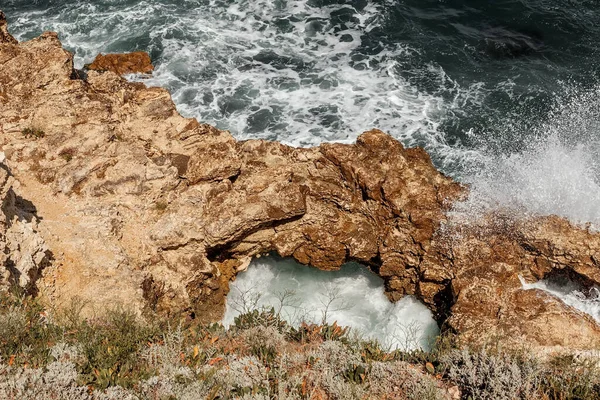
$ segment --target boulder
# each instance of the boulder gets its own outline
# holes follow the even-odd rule
[[[154,69],[149,54],[142,51],[119,54],[99,54],[91,64],[86,65],[86,69],[94,71],[109,71],[118,75],[133,74],[151,74]]]
[[[4,43],[15,44],[17,43],[17,41],[8,31],[7,21],[6,18],[5,14],[1,11],[0,12],[0,44]]]

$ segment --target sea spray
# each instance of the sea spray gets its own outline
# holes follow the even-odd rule
[[[289,322],[295,325],[305,322],[321,323],[325,320],[329,323],[336,321],[339,325],[348,326],[366,338],[377,339],[385,348],[394,349],[413,350],[418,348],[429,349],[439,332],[438,327],[429,310],[413,297],[406,297],[396,303],[391,303],[384,294],[383,281],[365,267],[357,264],[348,264],[338,271],[324,271],[301,265],[291,260],[284,260],[277,258],[254,260],[247,271],[240,273],[231,285],[231,291],[227,298],[227,307],[223,322],[227,326],[231,325],[237,315],[252,308],[273,307]]]
[[[597,135],[600,131],[600,102],[597,90],[578,95],[550,114],[549,118],[531,132],[522,133],[531,139],[520,149],[516,150],[506,141],[516,134],[507,135],[495,139],[496,143],[481,143],[477,163],[460,178],[471,186],[468,200],[455,206],[452,214],[456,218],[468,219],[479,218],[482,214],[501,210],[518,218],[534,216],[556,215],[567,218],[573,223],[598,229],[600,225],[600,140]]]

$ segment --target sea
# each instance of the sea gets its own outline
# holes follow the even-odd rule
[[[92,61],[98,53],[148,51],[156,67],[153,77],[127,76],[131,80],[169,89],[180,113],[230,131],[238,139],[262,138],[305,148],[325,142],[352,143],[361,132],[377,127],[409,146],[424,146],[440,171],[471,187],[471,198],[456,207],[455,215],[475,215],[497,209],[523,215],[559,215],[578,225],[600,228],[600,3],[595,0],[120,0],[0,0],[0,8],[7,14],[10,32],[19,40],[28,40],[48,30],[57,32],[65,47],[74,53],[77,69]],[[351,263],[338,272],[321,272],[275,256],[257,260],[233,282],[224,323],[229,325],[247,305],[250,288],[255,306],[279,306],[294,324],[303,321],[338,321],[393,348],[427,348],[439,330],[426,307],[410,296],[393,305],[384,297],[382,281],[362,267]],[[562,298],[587,302],[582,308],[599,315],[598,299],[581,299],[573,285],[536,284]]]

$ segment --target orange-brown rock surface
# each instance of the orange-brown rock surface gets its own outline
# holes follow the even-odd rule
[[[45,258],[29,269],[35,271],[27,282],[11,282],[38,293],[53,305],[65,305],[78,296],[91,311],[123,303],[143,313],[185,313],[205,321],[221,318],[230,280],[256,256],[272,251],[322,269],[338,269],[345,261],[359,261],[383,278],[388,297],[395,301],[408,294],[421,298],[445,328],[454,330],[462,340],[477,343],[488,340],[545,347],[559,346],[585,350],[600,345],[600,327],[588,316],[569,307],[545,292],[523,289],[519,277],[529,282],[564,272],[588,285],[600,282],[600,235],[575,227],[558,217],[517,220],[499,215],[488,216],[475,223],[450,220],[446,213],[453,203],[468,195],[466,189],[437,171],[423,149],[406,149],[388,134],[375,130],[362,134],[354,145],[331,144],[305,149],[259,140],[237,141],[227,132],[178,115],[168,91],[128,82],[115,73],[90,71],[85,81],[73,73],[73,56],[64,50],[56,34],[48,32],[31,41],[19,43],[0,33],[0,149],[6,156],[1,172],[19,182],[18,197],[30,203],[31,234],[43,241]],[[10,257],[19,240],[7,233],[11,221],[24,222],[5,208],[0,238]],[[12,210],[16,197],[3,190],[1,194]],[[0,32],[6,32],[2,18]]]
[[[154,69],[151,59],[148,53],[141,51],[122,54],[99,54],[92,63],[87,65],[87,69],[101,72],[108,71],[113,72],[119,75],[131,74],[135,73],[148,74],[152,73]]]
[[[8,31],[7,25],[6,18],[5,14],[0,10],[0,43],[11,43],[16,45],[17,41]]]

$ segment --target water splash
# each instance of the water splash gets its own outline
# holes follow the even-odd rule
[[[428,350],[439,333],[439,329],[430,312],[424,305],[412,297],[407,297],[394,304],[385,297],[383,290],[383,281],[364,267],[357,264],[347,264],[339,271],[322,271],[301,265],[291,260],[268,258],[254,261],[246,271],[239,274],[236,281],[232,282],[223,323],[227,326],[231,325],[237,315],[252,308],[273,307],[290,323],[298,325],[303,321],[316,323],[337,321],[341,326],[348,326],[368,338],[376,339],[387,348],[394,349],[412,350],[420,348]]]
[[[598,92],[582,94],[551,114],[547,121],[536,128],[522,148],[515,150],[513,145],[506,143],[507,139],[514,139],[518,131],[501,138],[491,139],[502,143],[481,143],[482,150],[473,168],[460,178],[471,185],[471,194],[468,200],[455,206],[454,215],[469,218],[477,217],[483,213],[501,209],[521,217],[529,215],[556,215],[564,217],[577,224],[591,223],[594,229],[600,228],[600,136],[600,102]]]

